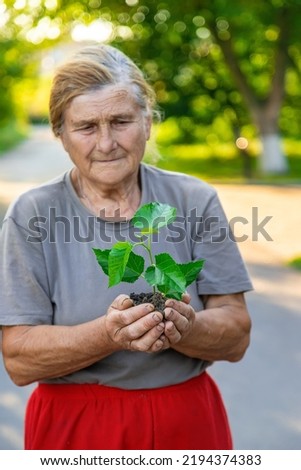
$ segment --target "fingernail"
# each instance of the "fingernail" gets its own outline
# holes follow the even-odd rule
[[[133,300],[131,299],[129,298],[131,297],[127,297],[123,299],[122,304],[123,306],[124,302],[129,301],[130,300],[133,304]]]
[[[167,318],[171,318],[173,314],[173,310],[171,309],[169,310],[165,313],[165,317]]]
[[[157,321],[162,321],[162,319],[163,318],[159,317],[160,316],[156,313],[153,314],[153,319]]]
[[[160,340],[158,340],[155,345],[155,347],[158,351],[162,349],[163,345],[163,342]]]

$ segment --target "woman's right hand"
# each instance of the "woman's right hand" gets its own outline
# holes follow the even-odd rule
[[[117,350],[125,350],[149,352],[157,352],[168,347],[168,343],[163,333],[164,329],[163,314],[154,310],[153,304],[145,303],[140,305],[134,306],[132,300],[127,296],[122,294],[115,299],[109,308],[105,318],[105,325],[108,336]]]
[[[143,304],[135,307],[129,297],[125,295],[120,295],[113,301],[106,314],[88,322],[71,326],[59,325],[19,325],[2,327],[3,339],[3,356],[6,368],[14,383],[20,386],[26,385],[37,381],[65,376],[89,366],[118,350],[126,350],[150,352],[157,352],[169,347],[169,342],[164,334],[163,315],[155,310],[152,304]]]

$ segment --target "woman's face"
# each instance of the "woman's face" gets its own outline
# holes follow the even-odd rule
[[[132,91],[128,87],[120,85],[112,85],[104,88],[81,95],[73,99],[65,111],[63,130],[60,137],[65,149],[83,177],[87,178],[95,184],[100,184],[104,187],[112,188],[120,186],[137,177],[139,164],[143,157],[146,143],[150,136],[151,118],[146,116],[136,101]]]

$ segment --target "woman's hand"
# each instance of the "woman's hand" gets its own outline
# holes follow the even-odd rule
[[[202,297],[204,309],[196,313],[189,304],[189,296],[182,297],[182,302],[170,300],[166,302],[165,314],[167,321],[165,327],[165,334],[170,343],[170,347],[187,356],[204,360],[211,362],[219,360],[227,360],[232,362],[239,361],[243,356],[249,344],[250,338],[251,321],[248,312],[243,293],[235,293],[237,294],[214,295],[208,295]]]
[[[179,342],[189,334],[193,327],[195,320],[196,315],[194,310],[190,303],[190,295],[185,293],[182,297],[182,301],[178,301],[173,299],[168,299],[165,304],[166,305],[165,312],[165,319],[166,319],[164,332],[166,337],[168,341],[171,346]]]
[[[163,334],[164,328],[163,316],[159,311],[154,311],[154,305],[146,303],[137,306],[133,306],[132,300],[126,295],[119,295],[112,303],[107,312],[105,322],[107,333],[116,350],[127,350],[149,352],[157,352],[168,347],[166,339]]]
[[[3,327],[3,356],[7,370],[15,384],[22,386],[38,381],[67,375],[87,367],[117,351],[126,349],[134,351],[157,352],[168,347],[164,332],[163,315],[155,310],[152,304],[143,304],[135,307],[129,297],[125,295],[119,295],[113,302],[106,314],[88,322],[72,326],[56,325],[20,325]]]

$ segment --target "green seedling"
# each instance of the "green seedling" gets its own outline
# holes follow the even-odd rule
[[[157,202],[151,202],[140,207],[134,215],[131,223],[141,232],[135,235],[140,241],[135,243],[125,242],[118,242],[110,249],[103,249],[93,248],[96,258],[103,271],[109,277],[109,288],[123,282],[134,283],[139,277],[143,277],[148,284],[152,287],[154,293],[159,291],[167,297],[181,300],[182,294],[186,291],[186,287],[194,281],[203,267],[204,263],[203,259],[181,264],[177,263],[168,253],[161,253],[154,256],[152,252],[152,236],[157,233],[162,227],[166,226],[174,221],[176,217],[176,208]],[[149,261],[149,265],[145,270],[145,262],[144,258],[133,251],[137,246],[142,246],[146,251]]]

